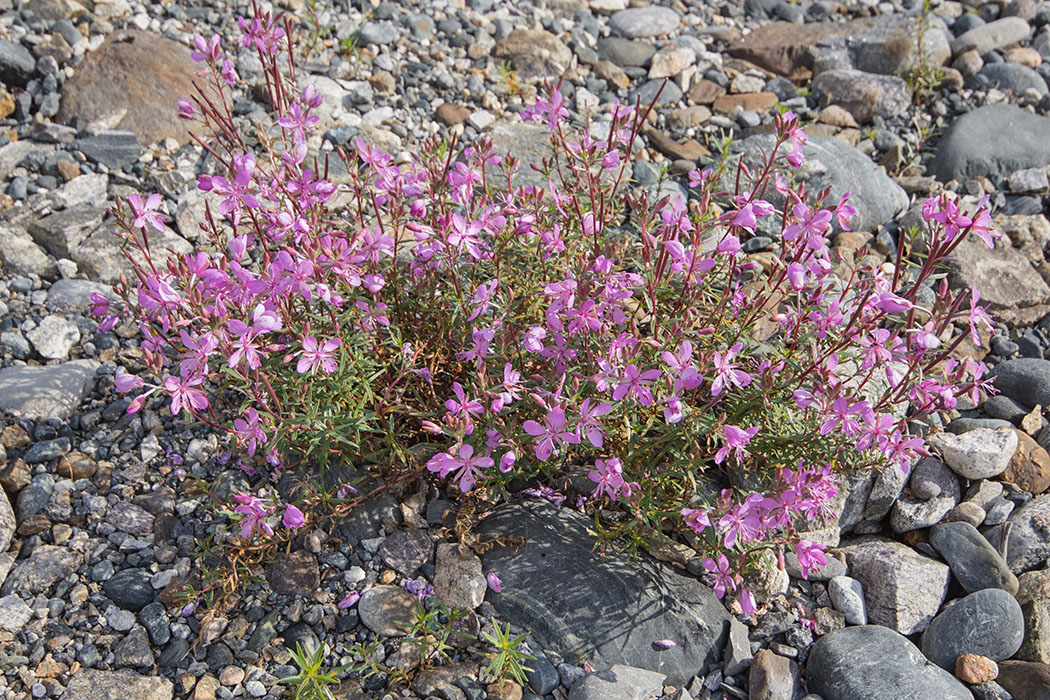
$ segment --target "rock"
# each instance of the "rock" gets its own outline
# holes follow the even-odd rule
[[[749,689],[749,698],[753,700],[793,700],[799,688],[799,669],[796,663],[767,649],[760,649],[755,655],[750,668],[748,681]]]
[[[6,493],[0,492],[0,552],[6,552],[9,546],[16,527],[16,521],[14,513]],[[0,583],[4,577],[0,576]]]
[[[436,108],[435,113],[435,117],[439,121],[447,126],[451,126],[462,123],[468,119],[471,113],[470,109],[464,106],[448,103],[443,103]]]
[[[35,71],[36,61],[31,53],[19,43],[0,38],[0,79],[5,85],[25,87]]]
[[[58,278],[59,274],[56,264],[40,246],[22,229],[18,227],[0,225],[0,258],[3,262],[5,271],[12,274],[27,275],[31,273],[37,274],[46,279],[53,280]]]
[[[948,42],[945,30],[936,24],[921,34],[925,40],[921,49],[916,43],[918,17],[890,16],[857,19],[846,22],[824,22],[799,25],[791,22],[773,22],[760,27],[728,48],[729,55],[747,60],[775,73],[797,79],[809,73],[819,74],[822,68],[850,68],[886,75],[902,75],[923,60],[937,67],[947,62],[949,52]]]
[[[1039,193],[1046,192],[1050,187],[1050,181],[1045,168],[1026,168],[1012,173],[1007,179],[1007,185],[1011,193]],[[1024,89],[1019,92],[1023,93]]]
[[[65,547],[48,545],[40,545],[34,549],[28,558],[17,563],[8,576],[0,590],[0,595],[7,595],[15,593],[22,595],[33,595],[39,593],[46,593],[51,586],[71,573],[82,561],[82,555]]]
[[[53,360],[62,360],[66,359],[71,349],[79,342],[81,337],[78,328],[60,316],[52,314],[43,318],[37,327],[27,333],[27,338],[42,357]]]
[[[114,34],[99,49],[87,53],[71,78],[63,85],[61,106],[55,119],[64,124],[78,116],[87,123],[110,118],[124,112],[123,116],[112,126],[133,132],[144,145],[161,142],[168,137],[183,145],[189,141],[190,122],[177,118],[176,100],[194,93],[192,81],[199,66],[190,59],[189,50],[179,43],[152,33],[131,30]],[[130,40],[120,41],[120,36],[128,36]]]
[[[572,60],[572,51],[555,36],[544,30],[516,29],[508,35],[496,41],[493,51],[493,56],[499,59],[508,60],[516,71],[524,78],[535,77],[558,77],[567,70]]]
[[[978,26],[963,33],[951,42],[951,52],[953,57],[970,50],[976,50],[979,54],[983,55],[1000,48],[1023,41],[1031,35],[1031,29],[1028,22],[1018,17],[1007,17]]]
[[[868,496],[862,516],[864,520],[877,520],[883,518],[890,510],[899,497],[904,486],[910,476],[895,466],[892,466],[878,471]]]
[[[133,629],[128,633],[113,647],[114,663],[118,668],[129,667],[151,667],[155,661],[145,629],[139,625],[135,625]]]
[[[487,583],[480,559],[468,550],[448,543],[440,543],[437,548],[434,582],[435,592],[447,605],[467,610],[472,610],[478,607],[484,599]]]
[[[963,522],[951,522],[934,526],[930,532],[930,543],[946,560],[953,574],[968,594],[988,588],[998,588],[1014,595],[1018,589],[1018,582],[1016,576],[1008,568],[1000,555],[973,525]]]
[[[305,550],[298,550],[289,554],[281,553],[274,557],[274,561],[266,567],[266,579],[275,592],[284,595],[297,595],[308,596],[318,589],[320,584],[320,577],[317,556]]]
[[[652,57],[648,77],[652,79],[667,78],[674,78],[695,62],[696,53],[690,48],[675,48],[670,46],[662,49]]]
[[[730,617],[729,637],[725,648],[723,669],[726,676],[733,676],[738,674],[749,667],[753,660],[753,656],[748,635],[748,628],[734,617]]]
[[[135,504],[124,501],[120,501],[109,508],[106,515],[106,521],[118,530],[137,536],[144,537],[153,532],[154,516]]]
[[[660,132],[654,130],[647,133],[651,144],[654,149],[674,160],[682,160],[695,161],[708,154],[707,150],[695,140],[691,140],[681,143]]]
[[[984,535],[994,544],[1000,541],[1004,525],[1010,524],[1009,536],[1006,546],[1006,561],[1012,572],[1019,574],[1042,565],[1050,555],[1050,495],[1043,495],[1035,498],[1013,512],[1004,524],[991,529]]]
[[[1047,664],[1018,661],[1006,661],[999,664],[999,675],[996,681],[1012,695],[1015,700],[1050,700],[1050,668]]]
[[[633,40],[616,37],[609,37],[598,40],[598,54],[601,59],[610,62],[619,67],[647,67],[657,50],[653,45],[647,42]]]
[[[612,15],[609,20],[609,28],[615,34],[631,39],[648,38],[671,33],[678,27],[681,21],[680,15],[670,8],[658,5],[621,10]]]
[[[944,522],[964,522],[969,524],[976,528],[980,526],[986,517],[985,511],[979,506],[973,503],[967,502],[963,502],[952,508],[944,517]]]
[[[556,668],[551,663],[541,656],[528,662],[529,669],[526,673],[530,688],[538,695],[546,695],[551,693],[560,683],[560,677]]]
[[[91,294],[98,294],[115,301],[116,297],[111,287],[82,279],[61,279],[52,284],[47,293],[47,305],[56,311],[67,313],[87,313],[95,303],[91,299]]]
[[[726,638],[729,616],[710,590],[694,578],[681,575],[643,553],[634,558],[608,550],[603,559],[593,551],[593,536],[587,532],[592,523],[585,516],[538,499],[501,505],[478,526],[482,536],[525,536],[523,548],[497,547],[482,555],[485,571],[496,571],[504,584],[501,593],[488,592],[487,598],[503,619],[531,631],[534,645],[556,651],[572,664],[582,657],[602,666],[621,663],[666,673],[670,684],[682,685],[698,672],[704,673],[717,659]],[[652,641],[666,638],[676,640],[674,649],[654,650]]]
[[[104,165],[111,170],[120,169],[137,161],[142,151],[139,141],[135,133],[123,130],[109,130],[90,137],[76,140],[73,145],[91,160]]]
[[[816,192],[828,186],[832,187],[829,201],[836,201],[847,192],[853,193],[849,201],[858,211],[851,224],[854,230],[873,231],[891,220],[907,206],[908,199],[904,191],[860,151],[836,139],[811,136],[804,151],[808,161],[800,174],[809,191]],[[762,153],[770,153],[775,137],[767,134],[754,136],[733,144],[731,151],[734,155],[746,153],[744,160],[752,169],[757,166]],[[777,193],[769,193],[770,201],[776,206],[782,206],[782,197]],[[732,191],[734,187],[728,180],[722,184]],[[779,233],[779,223],[775,224]]]
[[[546,182],[545,178],[530,167],[533,164],[539,165],[545,157],[549,157],[550,147],[550,134],[545,125],[516,122],[495,124],[488,137],[492,139],[495,152],[500,155],[512,154],[522,161],[516,175],[516,183],[523,186],[534,185],[541,185]],[[490,186],[497,186],[501,178],[494,172],[497,168],[491,168],[486,171]]]
[[[60,457],[57,467],[57,471],[59,475],[76,481],[80,479],[91,478],[96,472],[98,468],[97,462],[82,452],[74,451]]]
[[[87,397],[93,387],[95,373],[98,363],[93,360],[76,360],[71,362],[44,367],[16,366],[0,369],[0,411],[15,413],[29,419],[67,418],[77,409],[83,399]]]
[[[690,101],[698,105],[706,105],[713,104],[720,97],[726,93],[725,88],[714,82],[706,79],[702,79],[694,81],[689,90],[688,95]]]
[[[13,633],[17,633],[34,617],[32,609],[27,606],[19,596],[13,594],[0,598],[0,630]]]
[[[367,22],[361,27],[359,36],[361,45],[386,45],[392,43],[398,38],[398,30],[393,25],[377,22]]]
[[[1003,481],[1012,483],[1022,490],[1037,495],[1042,493],[1050,487],[1050,454],[1026,433],[1014,430],[1018,440],[1018,448],[1013,455],[1006,469],[1001,476]]]
[[[122,253],[120,236],[116,224],[104,224],[86,238],[75,250],[71,251],[71,258],[88,278],[109,284],[117,284],[122,273],[132,279],[134,274],[131,265]],[[177,235],[168,227],[161,232],[150,230],[149,235],[151,250],[155,265],[162,265],[173,255],[188,255],[193,249],[189,242]],[[144,262],[141,253],[136,250],[131,253],[136,260]]]
[[[173,700],[173,686],[170,680],[159,677],[147,677],[124,671],[103,671],[85,668],[72,675],[61,700],[115,700],[119,698],[135,698],[135,700]]]
[[[642,105],[654,104],[659,105],[676,104],[682,97],[681,89],[675,83],[664,80],[649,80],[631,93],[630,98],[632,103],[640,101]]]
[[[933,174],[944,183],[953,179],[962,181],[979,176],[984,176],[997,181],[1020,169],[1050,165],[1050,117],[1034,115],[1012,104],[994,104],[980,107],[954,120],[940,141],[933,163]]]
[[[947,433],[939,433],[931,436],[928,441],[931,446],[939,451],[947,465],[959,475],[971,480],[991,478],[999,475],[1005,470],[1012,456],[1017,449],[1018,441],[1016,434],[1010,429],[993,430],[984,428],[980,428],[958,435]]]
[[[64,210],[47,216],[38,221],[30,222],[28,230],[35,242],[42,246],[54,256],[68,258],[73,250],[94,230],[102,223],[106,210],[95,203],[90,203]]]
[[[1012,63],[990,63],[984,65],[978,75],[986,81],[988,86],[1020,97],[1029,89],[1033,90],[1042,97],[1048,94],[1047,83],[1039,73],[1032,69],[1024,66]]]
[[[847,576],[836,576],[829,581],[828,592],[835,608],[844,614],[846,622],[853,625],[867,625],[867,617],[864,599],[864,593],[862,585],[856,580]]]
[[[103,590],[106,596],[116,605],[122,609],[137,612],[153,601],[155,597],[155,592],[151,584],[149,575],[141,569],[126,569],[116,573],[104,583]]]
[[[418,599],[406,590],[395,586],[379,585],[367,590],[362,594],[357,607],[361,622],[375,633],[386,636],[400,636],[407,632],[415,618]]]
[[[817,641],[810,652],[806,670],[807,689],[812,693],[817,693],[824,700],[885,700],[889,697],[898,698],[937,698],[941,700],[973,700],[970,692],[947,672],[928,662],[915,646],[904,637],[885,627],[872,625],[845,628],[829,633]],[[891,679],[892,691],[887,696],[887,679]]]
[[[954,669],[956,660],[960,655],[968,653],[985,656],[995,661],[1009,659],[1019,649],[1024,637],[1024,621],[1020,606],[1011,594],[998,588],[988,588],[972,593],[945,609],[929,625],[923,634],[921,647],[923,653],[931,662],[949,670]]]
[[[157,646],[162,646],[168,643],[171,637],[171,632],[163,604],[158,600],[143,607],[139,613],[139,620],[149,635],[151,642]]]
[[[661,696],[666,675],[642,668],[636,668],[614,663],[608,670],[588,674],[570,690],[569,700],[643,700],[648,698]]]
[[[906,532],[931,526],[939,521],[959,502],[960,492],[958,477],[940,460],[934,457],[926,457],[919,460],[911,473],[911,495],[902,494],[893,506],[890,523],[895,532]]]
[[[822,93],[827,104],[837,105],[848,111],[859,124],[871,121],[875,116],[890,118],[906,111],[911,103],[911,91],[907,84],[899,77],[867,73],[856,70],[835,69],[825,71],[816,76],[812,83],[813,88]]]
[[[946,594],[950,573],[948,566],[929,558],[922,556],[903,544],[879,539],[866,539],[840,548],[845,557],[851,577],[859,581],[863,587],[868,618],[873,624],[883,625],[903,634],[910,635],[923,631],[936,614]]]
[[[284,641],[283,644],[288,650],[295,650],[301,647],[308,655],[317,651],[321,646],[321,642],[310,626],[304,622],[296,622],[284,629],[281,634]]]
[[[974,654],[962,654],[955,662],[955,675],[961,680],[968,684],[979,685],[995,680],[998,675],[998,666],[996,662],[986,657]]]
[[[764,113],[769,111],[778,104],[779,98],[772,92],[758,92],[756,93],[732,94],[724,94],[714,99],[711,109],[718,114],[729,114],[738,108],[744,110],[749,110]]]
[[[1030,410],[1037,405],[1050,405],[1050,360],[1031,358],[1019,358],[1004,361],[991,370],[990,375],[994,380],[994,386],[1004,395],[1015,400]]]
[[[430,537],[425,531],[413,528],[400,530],[386,538],[380,546],[378,552],[385,563],[410,579],[422,565],[430,561],[434,547]]]

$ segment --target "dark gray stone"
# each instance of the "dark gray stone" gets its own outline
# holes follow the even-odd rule
[[[287,627],[281,634],[284,640],[284,646],[290,650],[296,650],[297,646],[301,646],[304,651],[308,654],[315,652],[321,645],[320,640],[310,626],[303,622],[297,622]]]
[[[1041,97],[1049,93],[1046,82],[1041,75],[1031,68],[1017,64],[1004,62],[1004,63],[986,63],[978,75],[986,80],[988,86],[1019,96],[1029,89],[1035,90]]]
[[[119,572],[105,582],[102,589],[107,597],[120,608],[134,612],[138,612],[154,600],[155,594],[148,574],[140,569],[127,569]]]
[[[1009,537],[1006,543],[1006,562],[1012,572],[1018,575],[1029,570],[1041,567],[1050,555],[1050,528],[1046,527],[1050,519],[1050,494],[1046,494],[1033,499],[1014,511],[1004,524],[992,528],[984,533],[992,544],[998,546],[1002,538],[1003,529],[1006,524],[1010,524]]]
[[[26,452],[22,459],[28,464],[32,464],[44,462],[57,459],[71,450],[71,443],[69,437],[62,437],[54,439],[38,442],[32,445]]]
[[[611,37],[598,40],[598,50],[599,58],[610,61],[621,67],[646,67],[656,52],[656,48],[648,42],[638,41],[616,37]]]
[[[923,700],[935,698],[939,700],[972,700],[972,694],[949,673],[930,663],[908,639],[885,627],[874,625],[848,627],[829,633],[816,642],[809,655],[806,672],[808,690],[819,695],[822,700]]]
[[[1018,170],[1050,164],[1050,118],[1032,114],[1012,104],[996,104],[980,107],[960,117],[953,122],[938,145],[933,165],[933,173],[943,182],[955,179],[961,181],[981,175],[997,181]]]
[[[535,659],[528,662],[530,670],[525,672],[531,689],[539,695],[546,695],[551,693],[559,685],[560,677],[556,668],[548,661],[540,656]]]
[[[34,71],[36,62],[31,53],[21,44],[4,39],[0,39],[0,80],[7,85],[26,86]]]
[[[488,592],[487,599],[504,619],[531,631],[535,645],[559,652],[566,660],[577,664],[582,659],[605,666],[619,663],[666,673],[670,684],[682,685],[698,673],[706,672],[716,661],[727,637],[729,616],[714,594],[695,578],[683,576],[641,553],[637,559],[608,550],[602,558],[595,551],[590,519],[545,501],[527,500],[500,506],[478,526],[482,536],[523,536],[526,542],[521,548],[497,547],[483,554],[484,570],[497,572],[503,583],[502,593]],[[654,640],[673,638],[677,646],[666,650],[653,649]]]
[[[985,656],[995,661],[1001,661],[1010,658],[1020,647],[1024,637],[1024,620],[1020,605],[1010,593],[997,588],[989,588],[972,593],[948,607],[933,620],[923,634],[921,646],[923,654],[932,662],[947,670],[953,670],[958,656],[969,653]]]
[[[994,378],[994,386],[1005,396],[1013,399],[1030,410],[1036,405],[1050,406],[1050,360],[1031,358],[1018,358],[1002,362],[991,371],[990,376]]]
[[[103,132],[97,135],[75,141],[73,145],[82,152],[91,160],[104,165],[111,170],[135,163],[141,154],[141,147],[137,137],[133,132],[113,130]]]
[[[633,105],[638,99],[644,107],[656,101],[656,105],[665,105],[675,103],[682,99],[683,94],[680,88],[672,81],[661,79],[654,79],[645,83],[631,93],[630,100]]]
[[[1014,595],[1018,589],[1018,582],[1016,576],[1008,568],[1000,555],[972,524],[959,521],[935,525],[930,532],[930,543],[944,557],[954,576],[968,593],[989,588],[998,588]]]
[[[386,538],[380,546],[378,552],[385,563],[405,576],[410,578],[414,576],[419,567],[430,561],[433,553],[433,543],[429,535],[425,531],[413,528],[398,531]]]
[[[154,601],[143,607],[139,613],[139,620],[149,635],[152,644],[159,646],[167,644],[171,637],[170,628],[164,606],[160,601]]]

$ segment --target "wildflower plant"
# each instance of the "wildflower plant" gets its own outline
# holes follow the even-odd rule
[[[835,228],[848,231],[855,212],[846,196],[835,202],[800,185],[806,136],[792,113],[776,117],[776,143],[757,170],[729,163],[689,174],[690,199],[629,192],[626,170],[649,107],[613,104],[597,124],[574,123],[557,86],[522,114],[550,128],[551,155],[536,167],[544,185],[520,185],[522,163],[482,138],[468,146],[431,139],[408,161],[400,162],[361,140],[344,157],[349,183],[337,186],[327,175],[333,154],[318,155],[320,94],[311,86],[299,86],[284,57],[289,33],[279,20],[259,12],[241,25],[261,61],[274,120],[248,134],[231,115],[221,88],[236,78],[219,40],[196,40],[203,78],[198,93],[180,102],[180,113],[208,136],[198,140],[224,173],[199,175],[198,188],[212,194],[198,251],[161,263],[149,234],[165,226],[159,196],[131,197],[117,207],[136,275],[121,286],[124,308],[112,311],[100,296],[94,310],[110,328],[120,312],[139,323],[142,353],[155,381],[117,374],[117,390],[136,393],[129,412],[157,393],[171,397],[171,410],[226,431],[259,476],[260,493],[236,495],[230,510],[245,541],[287,536],[314,521],[332,495],[286,505],[267,492],[261,477],[300,465],[376,466],[391,474],[431,473],[457,491],[504,495],[514,483],[551,482],[571,468],[582,468],[592,489],[583,506],[591,512],[623,511],[622,526],[679,531],[702,553],[709,581],[720,597],[732,593],[749,613],[755,604],[742,579],[765,551],[795,550],[804,574],[825,561],[822,547],[804,538],[810,522],[833,515],[837,472],[846,468],[909,467],[925,444],[912,425],[987,387],[983,364],[955,358],[957,346],[990,322],[975,290],[951,291],[941,266],[965,235],[994,236],[985,204],[966,214],[947,193],[928,201],[922,211],[928,228],[922,257],[898,245],[896,259],[880,266],[832,260],[826,240]],[[765,220],[780,232],[775,252],[748,256],[741,245]]]

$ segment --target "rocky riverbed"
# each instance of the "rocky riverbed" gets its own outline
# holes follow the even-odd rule
[[[248,3],[111,0],[0,0],[0,597],[0,697],[158,700],[288,696],[278,679],[294,673],[290,650],[327,645],[329,665],[349,663],[364,644],[387,666],[415,672],[409,686],[388,686],[385,674],[343,682],[336,698],[634,700],[650,699],[850,700],[921,698],[1050,699],[1050,427],[1050,265],[1047,261],[1050,148],[1050,2],[815,0],[686,0],[662,4],[623,0],[337,2],[285,0],[276,4],[301,22],[300,84],[314,84],[325,98],[317,153],[361,139],[397,156],[434,134],[490,137],[498,150],[534,160],[543,155],[547,131],[518,117],[543,78],[560,78],[573,115],[600,114],[614,101],[659,100],[632,168],[635,187],[687,196],[683,174],[708,162],[727,135],[744,155],[761,149],[777,109],[790,108],[808,124],[811,188],[853,193],[857,225],[828,241],[834,255],[885,261],[927,197],[947,188],[974,201],[988,194],[1004,239],[993,252],[977,242],[960,247],[948,279],[956,286],[976,285],[1001,322],[985,349],[964,349],[994,366],[1000,395],[978,406],[962,403],[911,473],[847,474],[835,521],[810,536],[833,547],[830,563],[804,581],[791,556],[759,586],[762,611],[750,619],[724,607],[697,578],[701,568],[682,547],[631,557],[593,554],[586,517],[535,497],[504,505],[478,525],[483,534],[525,535],[525,547],[474,554],[449,538],[446,493],[424,484],[399,501],[385,495],[330,529],[306,532],[244,587],[222,615],[183,611],[186,590],[208,572],[200,544],[218,527],[191,486],[202,479],[220,499],[250,487],[250,477],[228,462],[225,437],[173,418],[163,401],[128,416],[128,400],[114,392],[114,374],[144,368],[134,328],[97,333],[90,302],[128,272],[107,210],[117,196],[160,191],[170,225],[153,244],[185,254],[197,240],[207,198],[194,185],[208,163],[175,113],[175,100],[191,92],[193,35],[220,35],[247,86],[231,95],[237,118],[268,125],[270,118],[260,98],[261,64],[238,40],[236,17],[249,14]],[[456,646],[446,664],[416,671],[400,625],[416,608],[408,581],[432,585],[443,600],[472,612],[461,622],[465,632],[491,631],[497,621],[531,633],[528,684],[491,685],[476,641]],[[747,253],[761,252],[774,242],[763,234],[746,241]],[[489,571],[502,577],[501,593],[485,586]],[[362,593],[356,606],[339,606],[352,590]]]

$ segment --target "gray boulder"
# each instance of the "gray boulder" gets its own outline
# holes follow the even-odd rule
[[[729,615],[710,589],[692,577],[684,576],[642,553],[636,559],[611,549],[602,556],[594,551],[595,539],[588,531],[593,522],[574,511],[537,499],[504,504],[482,521],[477,531],[485,538],[514,536],[525,537],[523,547],[495,547],[482,555],[484,571],[497,573],[503,582],[500,594],[490,590],[486,597],[504,619],[531,631],[534,646],[555,650],[573,664],[587,659],[599,669],[621,664],[667,674],[667,683],[682,686],[697,674],[706,672],[716,661],[728,635]],[[676,641],[675,648],[655,649],[652,642],[666,638]]]
[[[960,521],[944,523],[934,526],[930,532],[930,543],[946,560],[954,576],[968,593],[989,588],[998,588],[1014,595],[1018,589],[1018,580],[1006,565],[999,554],[972,524]]]
[[[994,104],[978,108],[956,119],[948,129],[938,145],[933,165],[933,172],[937,178],[944,182],[954,179],[961,181],[981,175],[989,177],[994,181],[1000,180],[1015,171],[1035,167],[1043,167],[1050,164],[1050,118],[1032,114],[1012,104]]]
[[[973,593],[954,603],[936,617],[923,634],[921,646],[923,654],[932,662],[947,670],[953,670],[957,658],[964,654],[976,654],[998,661],[1010,658],[1019,650],[1024,637],[1024,621],[1020,605],[1010,593],[997,588],[987,588]]]
[[[886,627],[870,625],[848,627],[829,633],[816,642],[809,655],[806,672],[808,690],[826,700],[923,700],[935,698],[939,700],[973,700],[972,694],[950,674],[930,663],[909,640]]]

